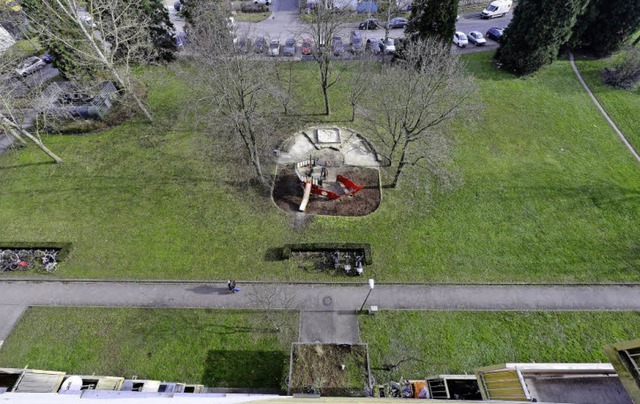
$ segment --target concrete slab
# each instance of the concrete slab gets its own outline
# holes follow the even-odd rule
[[[300,326],[300,342],[312,343],[317,342],[323,343],[354,344],[360,342],[358,321],[354,310],[347,311],[309,311],[301,313]]]

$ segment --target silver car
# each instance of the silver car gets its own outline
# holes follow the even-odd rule
[[[272,39],[270,43],[268,51],[268,56],[279,56],[280,51],[280,47],[279,40],[275,39]]]
[[[33,56],[28,58],[19,64],[15,71],[20,76],[24,77],[33,73],[45,67],[46,63],[38,57]]]

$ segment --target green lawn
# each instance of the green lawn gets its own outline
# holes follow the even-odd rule
[[[601,71],[606,67],[612,67],[613,63],[612,59],[600,60],[583,60],[576,61],[577,65],[586,82],[598,100],[628,140],[634,147],[636,151],[640,151],[640,85],[633,90],[625,90],[612,87],[603,83],[600,77]]]
[[[244,186],[243,178],[228,176],[227,163],[210,152],[208,134],[196,131],[181,112],[189,90],[168,68],[150,68],[141,76],[150,86],[149,104],[158,121],[152,126],[136,121],[90,136],[48,136],[44,141],[66,160],[56,167],[32,147],[0,156],[0,241],[58,241],[74,243],[71,254],[58,270],[58,276],[97,278],[235,279],[328,280],[331,276],[307,272],[267,258],[269,249],[296,242],[371,242],[375,261],[366,274],[380,281],[640,281],[640,228],[636,225],[640,211],[640,168],[608,127],[576,79],[567,61],[559,61],[530,78],[520,79],[496,69],[490,61],[491,52],[465,56],[481,88],[475,100],[483,106],[482,119],[475,121],[458,120],[453,127],[456,143],[455,163],[461,183],[455,190],[412,201],[408,187],[384,191],[380,209],[365,218],[317,217],[301,232],[292,231],[291,219],[270,201]],[[322,111],[322,99],[305,63],[297,65],[301,118],[309,123],[332,120],[346,126],[350,112],[343,86],[332,88],[334,114],[328,119],[316,114]]]
[[[78,374],[92,374],[131,377],[135,375],[139,378],[203,384],[207,386],[283,388],[289,361],[290,340],[284,341],[268,329],[252,327],[252,318],[262,313],[247,311],[230,311],[173,309],[68,308],[40,308],[28,309],[0,351],[0,367],[10,367],[57,370]],[[289,314],[289,328],[297,330],[298,316]]]
[[[369,343],[371,366],[377,382],[383,383],[391,379],[397,380],[401,377],[419,379],[430,375],[471,373],[479,367],[511,362],[608,362],[602,347],[608,344],[637,338],[640,333],[640,318],[636,312],[605,313],[601,312],[495,312],[387,311],[374,316],[360,316],[360,336],[362,341]],[[384,364],[397,364],[402,358],[409,359],[390,372],[381,369]]]

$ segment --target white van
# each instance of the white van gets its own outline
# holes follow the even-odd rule
[[[512,6],[512,0],[497,0],[490,3],[490,5],[481,12],[481,18],[488,19],[497,17],[501,17],[507,14],[511,10]]]

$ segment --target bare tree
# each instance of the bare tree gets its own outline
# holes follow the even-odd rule
[[[312,50],[312,54],[318,68],[315,72],[315,76],[319,83],[322,91],[325,108],[325,115],[329,115],[331,111],[328,90],[340,79],[344,66],[332,62],[333,55],[332,44],[334,37],[338,36],[338,30],[340,26],[345,20],[347,12],[338,8],[330,8],[325,1],[321,0],[316,3],[310,15],[312,20],[308,27],[308,30],[315,45]]]
[[[216,153],[231,157],[242,156],[249,164],[258,183],[265,189],[270,187],[269,175],[263,166],[272,160],[273,145],[278,141],[273,137],[283,131],[278,130],[282,121],[282,116],[277,109],[278,99],[274,96],[271,81],[275,75],[273,62],[258,62],[251,59],[245,48],[234,42],[233,33],[230,33],[226,18],[226,10],[217,4],[208,4],[200,7],[194,14],[194,25],[189,29],[190,41],[187,51],[193,59],[193,63],[183,68],[183,73],[191,82],[192,109],[196,122],[212,132]]]
[[[4,132],[12,137],[21,145],[26,145],[28,139],[32,142],[57,163],[63,163],[62,159],[45,146],[38,131],[33,134],[25,128],[30,124],[23,122],[22,115],[35,113],[30,107],[28,111],[24,111],[25,106],[29,106],[40,93],[40,89],[36,88],[29,91],[22,82],[18,80],[14,70],[22,59],[22,54],[15,54],[9,50],[0,60],[0,132]]]
[[[355,121],[356,110],[366,96],[369,90],[371,90],[371,83],[369,80],[372,74],[370,61],[359,61],[351,63],[351,72],[347,82],[349,99],[349,103],[351,106],[351,122]]]
[[[417,169],[422,168],[435,179],[446,179],[446,166],[450,142],[446,135],[447,123],[458,114],[470,107],[468,102],[475,89],[475,84],[472,78],[465,73],[464,66],[457,56],[451,54],[450,47],[432,39],[408,41],[403,51],[403,58],[387,66],[383,66],[380,74],[375,77],[373,86],[376,90],[376,96],[368,97],[365,117],[371,131],[376,136],[374,140],[393,178],[390,187],[396,187],[407,168]]]
[[[149,121],[153,121],[153,117],[133,89],[130,70],[132,65],[148,61],[154,52],[150,29],[152,22],[150,16],[139,12],[135,2],[127,0],[91,0],[87,1],[71,0],[39,0],[31,6],[23,5],[27,17],[39,34],[48,40],[52,40],[62,44],[73,56],[77,63],[106,70],[124,93],[133,97],[137,106]]]
[[[252,306],[257,307],[264,311],[264,314],[260,320],[270,328],[277,332],[284,332],[289,321],[288,312],[301,310],[296,301],[296,295],[291,293],[283,285],[275,283],[267,283],[265,284],[255,285],[248,296]]]
[[[289,114],[294,97],[292,96],[292,92],[294,85],[294,78],[295,80],[294,72],[296,62],[292,61],[287,61],[285,62],[276,62],[274,67],[275,79],[273,83],[274,85],[274,93],[281,105],[285,115]]]

